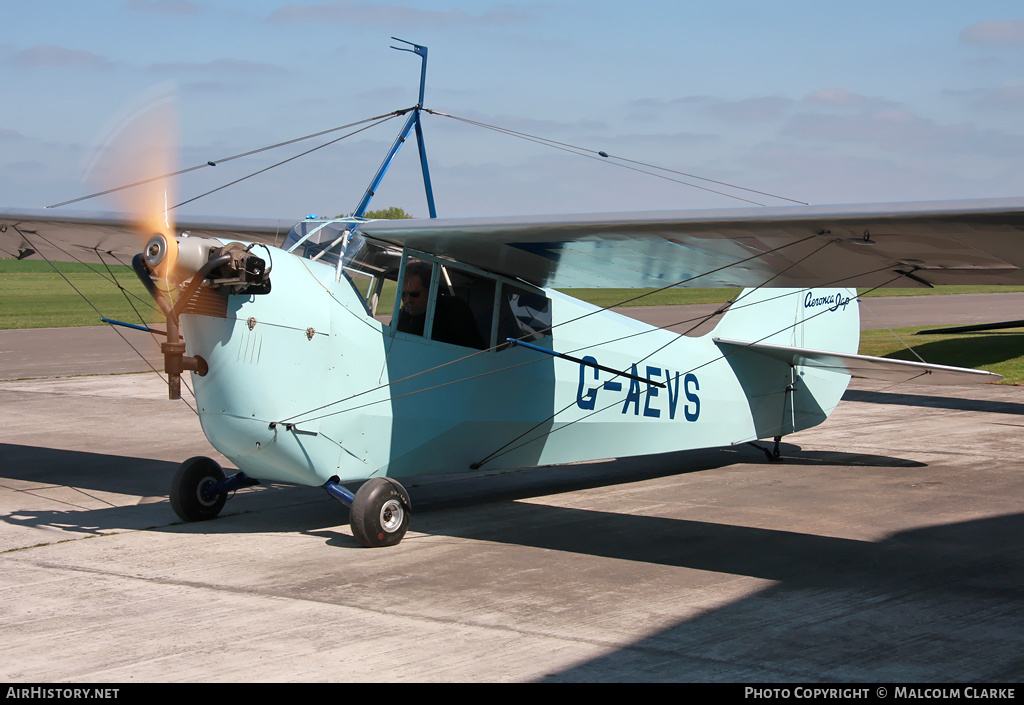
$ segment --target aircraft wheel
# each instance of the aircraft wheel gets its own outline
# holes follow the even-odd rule
[[[396,481],[386,478],[373,478],[364,483],[356,493],[350,511],[350,525],[354,536],[359,543],[366,547],[379,547],[396,545],[401,541],[407,531],[411,514],[411,502],[407,491]]]
[[[173,479],[170,494],[171,507],[182,520],[189,522],[214,519],[222,509],[227,499],[227,494],[221,494],[211,497],[204,494],[202,489],[226,478],[225,473],[218,463],[207,457],[197,456],[187,460],[180,465]]]

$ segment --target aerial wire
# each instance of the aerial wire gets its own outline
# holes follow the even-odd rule
[[[216,192],[234,185],[243,181],[321,149],[392,119],[396,115],[388,115],[378,121],[347,134],[329,141],[264,168],[251,173],[247,175],[169,207],[166,210],[170,211]]]
[[[600,160],[612,159],[624,162],[700,180],[738,190],[790,202],[800,205],[809,205],[808,203],[794,199],[684,172],[611,154],[604,151],[574,145],[518,131],[428,109],[423,110],[428,113],[455,120],[533,142],[561,149],[565,151]],[[617,166],[671,181],[757,205],[764,206],[764,204],[686,182],[673,179],[615,162],[607,162]]]
[[[40,249],[35,250],[50,266],[96,313],[100,318],[104,317],[102,313],[82,291],[71,282]],[[116,326],[109,326],[140,358],[143,362],[165,382],[166,380],[141,352],[130,342]],[[75,259],[70,253],[41,235],[33,233],[38,237],[55,249]],[[31,241],[24,232],[15,225],[13,229],[31,245]],[[198,412],[185,398],[180,399],[193,413],[199,416]]]
[[[173,172],[153,177],[50,205],[45,208],[56,208],[82,201],[188,173],[197,170],[213,166],[244,157],[249,156],[342,130],[357,126],[369,122],[379,123],[396,116],[402,115],[413,108],[407,108],[314,133],[223,158],[212,160]],[[326,144],[332,144],[335,140]]]
[[[610,404],[548,431],[511,448],[507,448],[512,443],[528,434],[541,425],[551,420],[559,413],[563,412],[579,401],[578,399],[544,421],[536,425],[531,429],[471,466],[474,470],[496,458],[519,449],[575,424],[622,403],[627,403],[648,393],[651,388],[648,384],[647,388],[628,396],[624,402],[618,400]],[[686,371],[677,373],[673,379],[678,379],[695,371],[733,355],[779,333],[805,323],[820,315],[831,312],[830,309],[825,309],[802,320],[786,326],[778,330],[705,362]],[[887,285],[906,275],[899,273],[895,277],[866,291],[865,294]],[[648,359],[649,355],[641,360]]]
[[[617,306],[621,306],[660,292],[724,270],[732,267],[744,264],[755,259],[776,253],[788,247],[800,244],[816,237],[816,235],[810,235],[800,239],[784,244],[772,249],[759,252],[741,260],[729,263],[708,271],[683,279],[605,307],[599,307],[594,310],[548,327],[538,332],[546,334],[558,327],[579,321]],[[474,352],[456,359],[373,388],[365,390],[349,397],[329,403],[323,406],[293,415],[282,420],[281,423],[288,422],[298,417],[350,400],[354,398],[442,368],[503,347],[504,343],[499,342],[496,346]],[[316,419],[305,419],[308,421]]]

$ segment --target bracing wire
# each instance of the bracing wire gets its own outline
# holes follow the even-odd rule
[[[622,306],[671,288],[680,286],[705,276],[717,273],[729,268],[741,265],[763,256],[774,254],[788,247],[800,244],[816,237],[814,234],[795,241],[783,244],[776,248],[757,253],[751,256],[661,287],[638,295],[617,303],[606,306],[559,323],[539,332],[546,334],[558,327],[576,322],[615,307]],[[392,381],[363,391],[343,399],[334,401],[319,407],[295,414],[279,422],[281,423],[294,422],[293,419],[333,406],[413,378],[497,349],[501,345],[500,341],[498,346],[474,352],[451,361],[413,374],[401,379]],[[304,420],[308,421],[322,417],[316,417]]]
[[[786,201],[800,205],[810,205],[802,201],[688,173],[622,157],[599,150],[577,146],[522,132],[424,108],[425,112],[494,131],[521,139],[611,164],[616,166],[731,198],[760,206],[765,204],[731,194],[665,176],[627,165],[632,164],[724,186],[732,189]]]
[[[363,395],[389,387],[419,376],[460,362],[495,349],[497,347],[475,352],[448,362],[363,391],[310,410],[296,414],[278,422],[299,424],[341,414],[375,404],[381,403],[464,382],[540,362],[547,358],[538,358],[534,360],[509,366],[415,390],[399,395],[391,396],[356,406],[298,420],[296,419],[354,399]],[[609,340],[567,351],[572,354],[584,351],[598,346],[633,338],[693,321],[697,321],[690,331],[719,313],[721,309],[710,314],[651,328]],[[888,265],[877,269],[848,276],[824,283],[820,286],[832,286],[853,278],[877,273],[888,270]],[[779,298],[792,295],[792,291],[758,302],[737,305],[738,301],[729,306],[729,310],[738,310],[749,306],[760,305]],[[550,327],[549,329],[564,325],[607,309],[607,307]],[[641,359],[648,359],[656,351]],[[680,336],[669,342],[678,340]]]
[[[101,318],[105,317],[88,297],[57,267],[40,249],[34,248],[50,266],[96,313]],[[116,326],[109,326],[136,354],[143,362],[165,382],[167,381],[161,374]],[[39,238],[51,246],[67,255],[72,256],[67,251],[51,242],[44,237],[35,233]],[[25,232],[13,226],[18,233],[31,245],[32,243]],[[181,401],[194,413],[198,416],[198,411],[182,397]]]
[[[47,206],[45,208],[56,208],[146,184],[177,176],[244,157],[249,156],[310,139],[371,122],[383,121],[406,113],[413,108],[407,108],[314,133],[223,158],[212,160],[173,172],[149,178]]]
[[[604,411],[623,402],[617,400],[611,404],[604,406],[556,428],[551,429],[514,447],[508,448],[514,442],[536,429],[540,424],[527,431],[481,460],[473,464],[473,468],[479,468],[484,464],[513,451],[547,437],[556,432],[564,429]],[[786,326],[747,344],[725,353],[683,372],[677,373],[673,379],[677,379],[709,365],[723,360],[736,353],[775,335],[811,320],[830,311],[825,309],[802,320]],[[638,399],[650,391],[650,386],[628,396],[626,402]],[[888,285],[905,275],[899,272],[895,277],[865,292],[865,294]],[[548,419],[544,423],[554,418],[554,416],[569,408],[579,400],[577,399]]]
[[[691,174],[608,154],[602,151],[593,150],[532,135],[513,130],[430,110],[424,108],[426,112],[495,131],[522,139],[535,142],[580,155],[603,160],[614,159],[619,161],[608,162],[618,166],[672,181],[758,205],[765,205],[741,197],[675,179],[626,165],[618,162],[623,162],[691,178],[728,187],[734,189],[806,205],[806,203],[780,196],[698,176]],[[125,189],[182,174],[192,171],[265,151],[352,127],[359,125],[365,125],[359,129],[267,167],[257,171],[170,207],[167,210],[172,210],[210,194],[291,161],[346,138],[397,116],[408,112],[412,107],[346,125],[326,130],[254,150],[193,166],[176,172],[155,177],[101,192],[85,196],[49,206],[53,208],[88,199],[97,196]],[[760,253],[744,260],[726,265],[718,269],[695,276],[628,299],[612,306],[624,305],[666,289],[671,288],[730,266],[741,264],[752,259],[778,250],[793,244],[797,244],[814,236],[810,236],[801,240],[784,245],[768,252]],[[321,410],[330,406],[347,401],[375,390],[371,389],[361,393],[291,417],[291,419]],[[483,350],[428,370],[424,370],[409,377],[414,377],[448,365],[453,364],[487,351]],[[611,308],[608,306],[556,325],[563,325]],[[111,279],[127,296],[127,292],[116,280],[111,272]],[[377,389],[395,384],[405,379],[394,381],[376,388]],[[436,387],[416,391],[427,391]],[[758,287],[766,285],[767,281]],[[656,354],[657,350],[651,354]]]
[[[383,123],[393,118],[396,114],[390,114],[368,125],[288,158],[239,178],[186,200],[168,208],[167,211],[172,210],[239,183],[260,174],[304,156]]]

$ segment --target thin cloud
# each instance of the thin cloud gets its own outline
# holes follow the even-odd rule
[[[498,115],[491,116],[474,111],[458,114],[456,117],[478,122],[504,129],[528,134],[544,138],[549,138],[553,135],[577,135],[584,131],[606,132],[610,126],[605,122],[598,120],[583,118],[571,121],[561,121],[542,119],[528,118],[520,116]]]
[[[134,11],[173,15],[192,15],[200,13],[200,8],[194,3],[187,0],[130,0],[127,4],[128,9]]]
[[[113,66],[113,62],[100,55],[87,51],[70,49],[51,45],[37,45],[17,52],[7,61],[10,65],[27,68],[44,67],[48,68],[63,67],[77,67],[106,68]]]
[[[237,73],[251,73],[282,72],[287,70],[278,65],[230,58],[222,58],[206,62],[169,62],[153,64],[151,70],[163,72],[207,72],[211,71]]]
[[[822,89],[813,92],[804,97],[803,102],[814,107],[837,109],[859,109],[889,107],[894,107],[898,104],[888,100],[866,96],[840,88]]]
[[[1024,46],[1024,20],[984,20],[962,30],[960,34],[960,42],[966,44]]]
[[[975,103],[977,107],[986,109],[1003,110],[1019,110],[1024,107],[1024,84],[1019,83],[1004,86],[989,92],[979,98]]]
[[[905,152],[985,155],[1000,158],[1024,153],[1024,137],[1013,135],[990,129],[980,129],[971,123],[941,124],[905,111],[893,109],[864,114],[846,115],[835,115],[804,113],[795,116],[783,130],[783,135],[803,140],[817,141],[824,144],[853,143],[872,145],[890,152]]]
[[[445,10],[429,10],[393,4],[357,2],[350,0],[337,0],[322,4],[302,3],[285,6],[271,13],[268,19],[272,22],[325,22],[350,25],[406,26],[451,28],[462,26],[485,26],[506,27],[511,23],[527,21],[531,17],[516,6],[509,5],[499,6],[475,15],[463,9]]]
[[[713,116],[730,121],[750,123],[768,121],[781,117],[794,102],[792,99],[773,96],[766,96],[730,101],[721,101],[708,106],[704,109]]]

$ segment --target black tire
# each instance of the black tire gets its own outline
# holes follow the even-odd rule
[[[411,515],[411,502],[407,491],[399,483],[387,478],[373,478],[364,483],[356,493],[350,511],[350,527],[356,540],[365,547],[380,547],[396,545],[401,541],[407,530]]]
[[[201,521],[215,518],[220,513],[227,499],[227,495],[223,493],[211,499],[203,497],[202,492],[203,487],[225,479],[225,473],[218,463],[207,457],[197,456],[187,460],[180,465],[173,479],[170,491],[170,500],[172,508],[181,519],[187,522]]]

